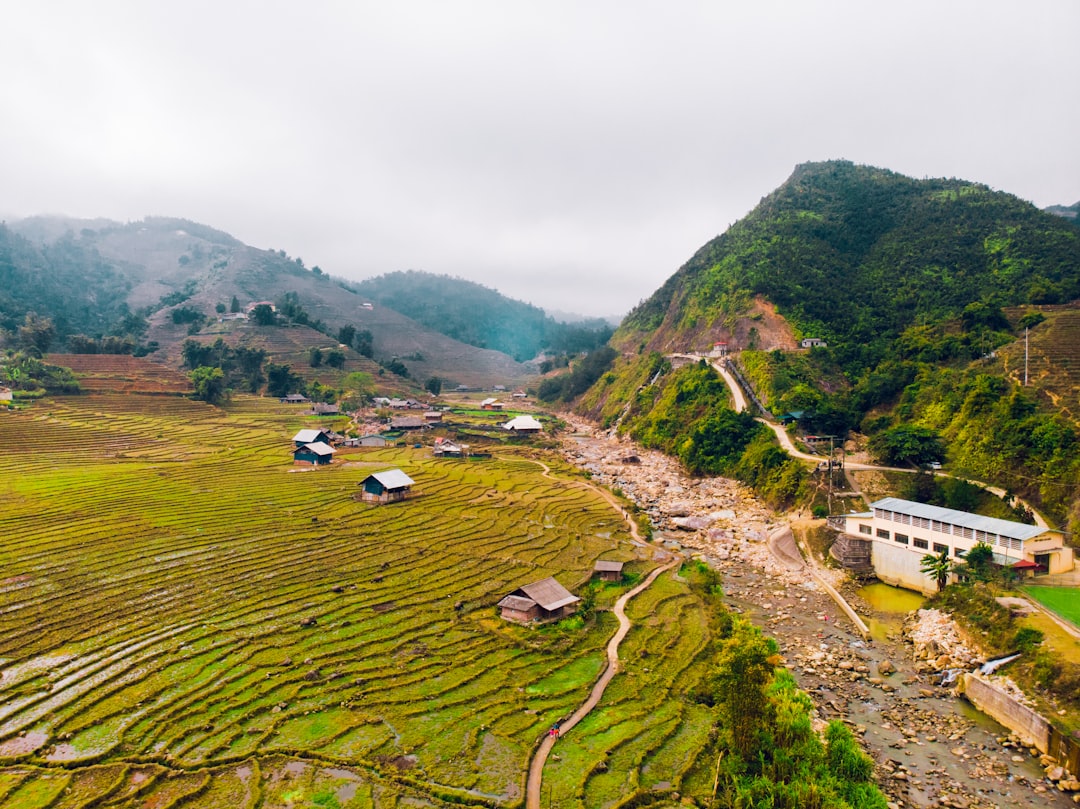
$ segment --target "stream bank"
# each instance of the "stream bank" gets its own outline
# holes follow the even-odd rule
[[[570,462],[591,473],[593,481],[618,489],[647,513],[656,531],[655,540],[704,559],[723,573],[726,600],[778,641],[786,664],[802,688],[812,697],[822,720],[839,718],[852,726],[875,761],[875,776],[894,808],[951,806],[960,809],[993,809],[997,807],[1062,807],[1075,805],[1045,779],[1038,757],[1007,744],[1008,731],[935,684],[938,678],[918,670],[909,647],[903,643],[896,614],[874,608],[840,570],[821,570],[871,624],[871,640],[864,640],[846,619],[838,620],[834,602],[804,571],[793,570],[771,554],[766,537],[784,521],[738,482],[722,478],[688,478],[673,459],[594,430],[591,426],[571,418],[575,433],[564,438],[563,451]]]

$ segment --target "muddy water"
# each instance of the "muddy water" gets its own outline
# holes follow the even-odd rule
[[[874,615],[865,619],[874,641],[884,642],[891,637],[898,638],[905,617],[911,612],[921,608],[925,602],[925,598],[919,593],[879,582],[866,585],[858,589],[857,593],[874,611]]]

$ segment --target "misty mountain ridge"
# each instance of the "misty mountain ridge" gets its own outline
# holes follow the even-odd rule
[[[529,375],[529,369],[500,352],[469,346],[432,330],[384,306],[364,307],[368,301],[343,282],[281,251],[252,248],[222,231],[186,220],[158,216],[127,224],[100,220],[78,220],[59,217],[34,217],[0,227],[0,326],[12,332],[30,310],[54,319],[59,344],[72,335],[125,335],[171,347],[187,338],[189,325],[172,319],[175,310],[192,310],[211,320],[231,308],[234,298],[242,305],[259,301],[275,302],[292,293],[312,323],[321,324],[329,334],[348,324],[372,333],[373,357],[386,361],[402,357],[415,380],[435,375],[470,385],[513,384]]]

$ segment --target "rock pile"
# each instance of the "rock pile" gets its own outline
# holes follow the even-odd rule
[[[945,671],[951,669],[968,669],[983,662],[983,657],[965,643],[955,622],[948,614],[934,609],[919,609],[904,623],[903,635],[913,646],[913,654],[918,672]]]

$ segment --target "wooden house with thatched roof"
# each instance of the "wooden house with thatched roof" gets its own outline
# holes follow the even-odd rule
[[[522,586],[502,599],[498,604],[501,610],[501,617],[507,620],[524,623],[536,621],[556,620],[573,614],[580,599],[571,593],[552,577]]]
[[[608,581],[617,582],[621,580],[622,574],[623,562],[608,560],[599,560],[594,564],[593,574],[593,578],[597,578],[603,581]]]

